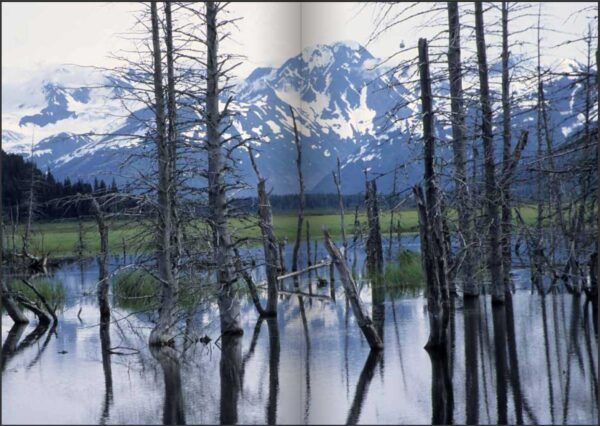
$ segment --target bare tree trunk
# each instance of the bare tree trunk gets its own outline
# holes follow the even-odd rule
[[[366,181],[366,203],[368,227],[368,236],[366,244],[368,270],[370,274],[381,274],[383,270],[383,255],[378,207],[376,180]]]
[[[207,66],[207,83],[206,104],[207,126],[208,171],[210,222],[213,235],[214,264],[218,268],[217,273],[218,300],[221,324],[221,333],[226,334],[243,334],[239,321],[240,309],[239,300],[234,290],[234,280],[230,256],[231,240],[227,224],[227,212],[224,173],[225,167],[223,157],[219,125],[220,121],[219,100],[219,77],[221,73],[218,60],[217,16],[219,5],[213,2],[206,2]]]
[[[266,190],[266,181],[260,174],[252,153],[251,148],[249,148],[249,153],[252,165],[257,176],[258,211],[259,215],[259,224],[261,231],[266,269],[268,292],[267,306],[263,315],[272,316],[277,316],[278,283],[277,280],[279,264],[276,239],[274,234],[273,227],[272,210],[269,197]]]
[[[178,137],[177,132],[177,111],[175,89],[174,62],[174,54],[172,30],[172,25],[171,2],[166,1],[164,4],[166,23],[165,28],[165,38],[167,65],[167,113],[168,117],[167,134],[167,144],[169,152],[170,170],[170,188],[171,196],[170,203],[173,232],[172,239],[173,250],[172,259],[174,270],[173,274],[177,276],[179,268],[179,264],[182,252],[182,232],[179,218],[177,200],[177,141]]]
[[[157,324],[151,333],[149,341],[151,345],[164,345],[171,344],[173,337],[172,330],[174,323],[177,293],[177,283],[172,270],[171,247],[172,230],[170,176],[170,157],[165,134],[165,115],[163,85],[163,78],[159,37],[158,16],[156,3],[151,3],[152,36],[153,44],[153,68],[156,129],[157,133],[156,138],[158,157],[158,222],[156,239],[158,274],[161,286],[161,305],[159,309],[159,318]]]
[[[97,290],[97,295],[100,313],[100,319],[101,323],[110,323],[110,307],[108,299],[109,284],[108,261],[108,227],[105,221],[104,214],[97,200],[93,197],[91,197],[91,202],[94,212],[100,237],[99,271],[99,280]]]
[[[298,270],[298,253],[300,246],[302,228],[303,222],[305,198],[304,197],[304,184],[302,170],[302,148],[297,129],[296,120],[292,106],[289,106],[290,111],[293,122],[295,142],[297,153],[296,163],[297,167],[299,182],[299,210],[297,224],[295,244],[293,248],[292,267],[292,271],[294,272]]]
[[[347,299],[350,300],[353,312],[362,331],[368,343],[372,350],[379,350],[383,349],[383,343],[375,328],[371,319],[363,308],[357,290],[356,285],[349,271],[344,259],[339,250],[332,241],[328,232],[324,230],[325,246],[337,268],[344,288]]]
[[[512,140],[511,125],[510,90],[509,69],[508,18],[508,2],[502,1],[502,10],[502,101],[503,123],[503,173],[507,173],[509,166],[511,154],[511,138]],[[502,195],[501,224],[501,234],[503,274],[503,283],[505,291],[509,291],[510,287],[510,272],[512,263],[511,252],[512,225],[511,204],[511,194],[510,181],[506,181],[506,184],[501,186]]]
[[[348,255],[347,252],[348,248],[345,231],[345,223],[344,208],[342,191],[341,186],[341,169],[339,157],[337,157],[337,177],[335,172],[333,172],[333,179],[336,186],[340,215],[340,220],[342,240],[343,250],[343,254],[346,259]]]
[[[541,93],[539,89],[541,86],[541,51],[540,53],[541,43],[540,29],[541,23],[541,9],[542,5],[540,2],[538,11],[537,30],[537,66],[536,70],[538,91],[537,96],[537,109],[536,132],[537,145],[536,158],[536,165],[538,169],[536,183],[537,213],[534,252],[532,270],[532,281],[538,291],[542,292],[542,268],[541,264],[542,260],[541,255],[543,234],[542,233],[543,204],[542,193],[542,136],[542,118]]]
[[[393,230],[394,226],[394,215],[395,207],[394,205],[396,197],[396,192],[397,174],[398,166],[394,170],[394,174],[393,181],[391,198],[390,215],[389,236],[388,245],[388,251],[387,256],[391,261],[392,253]]]
[[[2,291],[2,305],[6,310],[8,314],[15,324],[27,324],[29,321],[16,302],[12,296],[7,286],[6,282],[3,278],[1,281]]]
[[[35,168],[33,160],[34,152],[34,141],[32,136],[31,155],[31,167],[30,184],[28,194],[28,209],[26,226],[25,231],[23,238],[23,253],[29,256],[30,250],[31,228],[33,216],[34,194],[34,183],[35,177],[34,172]]]
[[[466,137],[464,103],[463,95],[459,11],[457,2],[448,2],[449,42],[448,59],[451,100],[453,147],[455,170],[454,174],[457,198],[457,206],[460,249],[466,251],[462,268],[463,292],[464,297],[478,296],[480,289],[473,276],[474,262],[474,256],[472,220],[469,204],[468,188],[466,164]]]
[[[413,188],[419,215],[422,257],[427,283],[428,310],[430,322],[430,335],[425,349],[441,349],[447,343],[449,290],[447,271],[447,260],[443,238],[443,226],[434,169],[435,147],[433,120],[433,111],[427,40],[422,38],[419,42],[419,59],[424,147],[424,177],[426,190],[424,198],[420,186]]]
[[[491,277],[492,303],[504,303],[505,290],[502,276],[502,262],[500,244],[500,232],[498,208],[498,198],[495,174],[495,167],[493,145],[492,122],[492,112],[490,103],[488,73],[482,4],[476,1],[475,6],[476,36],[477,51],[480,85],[480,98],[482,113],[482,131],[484,151],[485,185],[486,211],[489,234],[488,266]]]

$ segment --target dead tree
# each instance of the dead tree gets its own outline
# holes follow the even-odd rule
[[[25,230],[23,238],[23,245],[22,250],[24,255],[30,257],[31,229],[34,212],[35,192],[35,164],[33,160],[34,154],[34,140],[32,135],[31,154],[31,166],[30,183],[28,191],[28,196],[27,219]]]
[[[447,2],[448,12],[449,34],[448,62],[451,102],[452,144],[454,160],[454,177],[456,188],[459,238],[460,248],[464,253],[464,261],[462,267],[463,297],[478,296],[480,291],[478,283],[474,280],[473,273],[474,268],[472,219],[469,201],[466,162],[466,139],[465,116],[462,81],[461,47],[458,2]]]
[[[492,111],[490,101],[487,58],[484,31],[484,22],[482,6],[481,2],[475,2],[475,20],[477,55],[480,86],[479,90],[482,115],[482,134],[484,150],[485,190],[485,205],[488,233],[488,245],[487,260],[491,281],[492,303],[503,303],[505,292],[502,271],[502,261],[500,245],[500,228],[498,206],[498,194],[496,182],[492,127]]]
[[[342,255],[333,242],[327,230],[324,230],[325,246],[327,250],[338,270],[339,275],[345,291],[346,296],[350,303],[358,324],[372,350],[379,350],[383,349],[383,343],[375,328],[371,319],[365,311],[362,306],[355,283]]]
[[[339,157],[337,157],[337,176],[335,170],[332,174],[338,197],[338,201],[340,216],[340,221],[342,240],[343,252],[345,259],[349,255],[347,254],[348,246],[345,231],[345,226],[344,207],[342,191],[341,174],[341,169]]]
[[[394,174],[393,181],[391,198],[390,209],[390,219],[389,232],[388,245],[387,256],[391,261],[392,253],[392,248],[394,225],[394,218],[396,195],[397,190],[396,186],[397,182],[397,175],[398,167],[396,166],[394,170]]]
[[[219,81],[223,76],[223,61],[219,60],[218,51],[219,34],[218,36],[219,21],[217,16],[224,6],[213,2],[205,2],[206,44],[207,53],[206,64],[206,100],[205,104],[207,133],[208,175],[208,192],[210,217],[209,222],[212,230],[213,256],[213,262],[217,270],[217,281],[218,303],[220,312],[221,330],[222,334],[242,334],[243,330],[240,325],[240,303],[234,288],[235,280],[232,270],[230,255],[232,244],[227,221],[227,206],[225,177],[226,167],[224,161],[223,144],[221,126],[225,114],[220,110],[219,103],[220,88]]]
[[[272,210],[268,193],[266,191],[266,179],[260,174],[250,147],[248,149],[251,163],[257,177],[258,212],[259,216],[259,226],[261,231],[265,262],[268,290],[267,306],[263,315],[272,316],[276,316],[277,312],[278,284],[277,280],[279,264],[277,246],[277,242],[274,234],[273,227]]]
[[[108,261],[108,226],[105,220],[105,216],[100,205],[95,197],[90,197],[91,202],[98,227],[100,238],[99,269],[99,280],[97,290],[97,295],[100,312],[100,319],[101,323],[109,323],[110,319],[110,307],[108,299],[109,282]]]
[[[173,182],[171,182],[172,174],[170,170],[172,162],[165,127],[166,123],[161,52],[159,37],[159,21],[156,3],[151,3],[151,22],[152,34],[153,68],[154,109],[156,125],[155,141],[157,146],[158,159],[158,223],[156,235],[156,252],[161,292],[161,303],[158,322],[150,335],[149,341],[151,345],[166,345],[172,343],[175,312],[177,301],[178,284],[173,270],[172,255],[172,238],[173,234],[172,211],[172,198]]]
[[[370,274],[381,274],[383,270],[383,255],[378,206],[376,180],[374,179],[366,182],[366,204],[368,227],[368,237],[366,242],[367,266]]]
[[[449,298],[449,291],[442,219],[434,168],[435,146],[431,84],[429,69],[428,44],[426,39],[419,39],[419,61],[424,147],[424,165],[425,197],[420,186],[415,186],[413,190],[417,204],[420,228],[422,261],[427,283],[427,289],[428,311],[430,323],[430,333],[425,349],[439,349],[444,348],[447,341]]]
[[[296,151],[297,152],[296,163],[298,175],[299,187],[299,209],[297,222],[296,237],[293,249],[292,266],[292,271],[294,272],[298,270],[298,254],[300,246],[304,214],[305,197],[304,196],[304,183],[302,169],[302,148],[297,128],[296,120],[293,108],[290,104],[289,108],[293,123],[295,141]]]
[[[22,311],[11,293],[8,288],[5,279],[1,279],[2,301],[2,305],[6,310],[9,316],[15,324],[26,324],[30,321],[28,319]]]
[[[506,1],[503,1],[501,6],[502,14],[502,103],[503,125],[503,172],[506,173],[509,166],[511,146],[511,116],[510,93],[509,64],[508,21],[508,5]],[[511,198],[509,185],[503,185],[501,188],[502,197],[501,226],[501,235],[503,274],[503,284],[506,292],[510,287],[511,253],[512,218],[511,211]]]

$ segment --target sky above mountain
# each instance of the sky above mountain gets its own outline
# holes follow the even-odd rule
[[[243,54],[248,58],[239,69],[240,78],[246,77],[258,66],[279,66],[287,59],[297,54],[305,47],[320,44],[329,44],[342,40],[354,40],[367,47],[374,56],[384,58],[398,50],[400,45],[415,46],[419,37],[433,37],[446,20],[445,3],[420,5],[415,9],[441,7],[439,12],[396,26],[375,41],[369,42],[380,5],[370,5],[363,3],[329,3],[292,2],[288,3],[233,3],[230,7],[232,16],[244,17],[238,24],[239,30],[223,48],[230,52]],[[128,41],[124,39],[135,23],[135,11],[142,7],[136,3],[44,3],[21,2],[2,4],[2,48],[3,80],[14,83],[25,74],[47,66],[62,64],[109,66],[116,62],[109,55],[128,48]],[[560,43],[576,37],[588,24],[588,17],[575,12],[590,3],[559,2],[543,4],[544,25],[553,30],[543,33],[543,44],[553,49],[544,49],[544,62],[553,63],[564,58],[583,60],[585,52],[572,45],[557,47]],[[526,42],[523,49],[533,49],[535,30],[518,36]],[[532,23],[529,18],[526,23],[517,21],[512,24],[516,30]],[[488,13],[490,23],[498,12],[492,8]],[[555,32],[558,28],[565,33]]]

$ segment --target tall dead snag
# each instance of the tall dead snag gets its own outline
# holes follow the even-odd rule
[[[218,28],[217,15],[222,6],[214,2],[205,2],[205,8],[207,60],[206,65],[207,84],[206,97],[206,113],[208,164],[208,186],[210,215],[209,220],[213,237],[213,261],[217,271],[217,288],[221,327],[222,334],[243,334],[239,321],[240,309],[240,303],[234,288],[235,278],[232,272],[230,253],[232,245],[227,222],[227,208],[224,159],[220,125],[223,117],[219,109],[219,80],[222,76],[223,71],[218,58]]]
[[[378,206],[376,181],[374,179],[370,181],[367,179],[366,186],[366,204],[368,227],[368,237],[366,242],[367,258],[367,266],[370,274],[381,274],[383,270],[383,255]]]
[[[377,332],[371,319],[363,308],[361,303],[355,283],[343,257],[339,250],[334,244],[328,231],[324,229],[324,242],[327,250],[337,268],[346,296],[350,303],[358,324],[372,350],[378,350],[383,349],[383,342]]]
[[[28,191],[28,196],[27,219],[25,230],[23,238],[23,244],[22,251],[25,256],[30,256],[31,229],[34,212],[35,194],[35,184],[34,141],[32,134],[31,153],[31,164],[30,185]]]
[[[390,219],[389,232],[388,245],[387,256],[390,260],[392,256],[392,248],[394,225],[394,218],[396,195],[397,190],[396,186],[397,182],[397,174],[398,168],[396,165],[394,172],[392,190],[390,208]]]
[[[542,229],[544,201],[542,195],[543,186],[542,159],[543,154],[542,143],[542,121],[543,119],[541,103],[542,99],[541,89],[542,85],[541,74],[541,14],[542,2],[538,4],[537,26],[537,65],[536,70],[538,91],[537,96],[537,105],[536,134],[537,143],[536,158],[536,165],[538,170],[536,176],[536,186],[537,212],[535,234],[535,241],[533,249],[532,284],[543,294],[542,283],[542,246],[543,234]]]
[[[170,171],[171,159],[166,134],[165,123],[166,123],[161,52],[159,37],[159,28],[157,8],[156,3],[151,3],[151,17],[153,60],[153,78],[155,103],[154,108],[156,124],[156,141],[158,156],[158,222],[156,240],[157,261],[161,292],[161,304],[159,310],[159,320],[150,335],[149,341],[150,345],[166,345],[172,343],[173,336],[172,331],[174,323],[175,311],[177,300],[177,281],[173,271],[171,252],[171,245],[173,232],[172,219],[172,175]]]
[[[257,177],[258,212],[259,216],[259,225],[261,232],[264,253],[268,291],[267,307],[262,315],[271,316],[277,316],[277,311],[278,284],[277,279],[279,266],[277,241],[274,234],[273,227],[272,211],[269,196],[266,190],[266,179],[260,174],[250,147],[248,150],[251,163]]]
[[[292,272],[298,271],[298,254],[300,246],[302,229],[304,214],[304,206],[305,202],[304,191],[304,185],[302,169],[302,149],[299,137],[295,115],[292,107],[290,104],[289,108],[293,123],[295,143],[297,154],[296,162],[299,182],[299,208],[295,243],[293,248],[292,267]]]
[[[92,206],[98,227],[98,231],[100,236],[99,274],[99,280],[97,290],[97,295],[100,312],[100,319],[101,323],[109,323],[110,319],[110,307],[108,299],[109,282],[108,263],[108,227],[105,221],[105,217],[100,205],[95,197],[90,197]]]
[[[508,3],[504,0],[501,5],[502,15],[502,103],[503,125],[503,173],[506,173],[509,166],[511,154],[511,117],[510,94],[509,63],[508,26]],[[511,206],[510,183],[501,186],[502,203],[501,216],[501,236],[502,254],[503,284],[506,292],[510,288],[511,250],[512,221]]]
[[[464,253],[464,261],[462,267],[461,276],[463,283],[463,297],[478,296],[480,291],[478,283],[473,279],[474,260],[473,251],[473,237],[472,220],[469,202],[466,161],[466,134],[463,92],[459,12],[457,2],[447,2],[448,11],[449,33],[448,64],[451,99],[452,144],[454,160],[454,177],[456,188],[459,238],[460,248]]]
[[[422,38],[419,42],[419,62],[424,146],[424,176],[426,192],[424,197],[421,186],[415,186],[413,190],[417,204],[420,228],[422,261],[427,283],[428,312],[430,323],[430,333],[425,349],[443,349],[447,339],[448,324],[449,292],[442,220],[434,169],[435,147],[433,120],[433,109],[429,68],[428,45],[427,40]]]
[[[342,191],[341,176],[341,169],[339,157],[337,157],[337,176],[335,170],[332,174],[338,197],[339,210],[340,214],[340,221],[342,240],[343,252],[345,259],[349,255],[347,254],[348,246],[345,231],[345,226],[344,207]]]
[[[490,102],[488,72],[484,31],[484,25],[482,3],[476,1],[475,6],[476,42],[480,87],[480,97],[482,116],[482,133],[484,149],[485,189],[485,204],[489,237],[489,245],[487,253],[487,260],[491,281],[492,303],[504,303],[505,294],[502,271],[502,260],[500,246],[500,233],[498,205],[498,197],[495,173],[492,126],[492,111]]]
[[[167,116],[168,120],[167,131],[167,144],[169,152],[169,159],[170,163],[169,170],[171,174],[169,178],[171,183],[170,187],[171,193],[171,215],[173,224],[172,243],[174,250],[172,254],[172,261],[175,266],[174,275],[177,276],[182,250],[182,234],[178,211],[177,200],[177,141],[178,137],[177,130],[177,111],[175,89],[174,60],[174,53],[172,29],[172,25],[171,2],[165,1],[164,7],[166,23],[165,28],[165,37],[167,68]]]

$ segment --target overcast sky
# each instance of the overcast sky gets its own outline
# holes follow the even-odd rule
[[[24,3],[2,3],[2,64],[6,71],[17,68],[22,72],[52,65],[70,63],[85,65],[111,65],[110,53],[128,45],[120,36],[134,26],[134,11],[141,6],[135,3]],[[373,28],[376,6],[357,3],[239,3],[231,5],[233,14],[245,17],[239,24],[240,31],[236,34],[234,42],[224,47],[236,53],[243,53],[248,59],[240,70],[241,77],[248,74],[257,66],[277,66],[300,51],[301,47],[344,40],[354,40],[365,45]],[[367,47],[375,57],[383,57],[398,49],[401,42],[408,46],[415,45],[418,37],[429,37],[436,31],[429,21],[418,19],[413,22],[396,27]],[[583,3],[544,3],[544,23],[547,27],[575,34],[587,27],[586,15],[571,15],[583,7]],[[583,58],[581,50],[567,46],[560,48],[545,49],[546,61],[554,61],[561,58]],[[572,36],[549,32],[544,35],[544,44],[552,46]],[[535,35],[532,31],[526,38],[533,43]],[[446,12],[440,12],[439,17],[443,21]],[[423,7],[434,7],[430,4]]]

